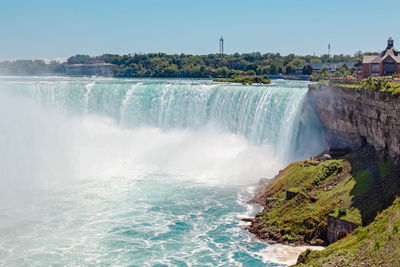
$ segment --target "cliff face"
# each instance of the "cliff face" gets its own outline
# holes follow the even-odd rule
[[[326,130],[327,143],[331,146],[338,147],[343,147],[348,146],[354,148],[367,143],[372,145],[378,150],[386,152],[393,156],[400,156],[400,99],[387,93],[364,90],[358,91],[352,88],[332,87],[327,87],[320,89],[310,89],[309,93],[315,103],[319,117]]]

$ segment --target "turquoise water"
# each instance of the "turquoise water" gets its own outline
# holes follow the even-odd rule
[[[81,265],[156,266],[282,266],[294,262],[296,255],[284,256],[291,248],[267,244],[254,239],[244,228],[246,224],[239,219],[254,215],[260,208],[246,203],[251,197],[256,182],[263,177],[270,178],[289,161],[319,152],[322,147],[322,129],[312,110],[303,101],[308,87],[306,82],[275,81],[270,86],[244,86],[213,83],[205,80],[123,80],[92,78],[26,78],[4,77],[0,79],[0,170],[0,218],[0,265],[15,266]]]

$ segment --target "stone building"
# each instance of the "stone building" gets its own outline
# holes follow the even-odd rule
[[[396,73],[400,73],[400,56],[399,52],[394,47],[394,42],[392,38],[389,38],[387,42],[387,46],[385,50],[384,50],[378,55],[368,55],[364,56],[363,61],[363,77],[366,78],[372,76],[390,76]]]

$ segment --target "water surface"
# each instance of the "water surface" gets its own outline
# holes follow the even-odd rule
[[[254,215],[260,208],[247,203],[254,189],[253,184],[263,177],[271,178],[289,161],[317,153],[322,146],[322,128],[312,111],[303,107],[308,83],[288,81],[275,81],[269,86],[244,86],[225,84],[216,84],[206,80],[124,80],[93,78],[2,77],[0,81],[0,201],[0,264],[9,266],[86,265],[176,266],[279,266],[294,262],[293,249],[267,244],[254,239],[244,228],[246,224],[239,219]]]

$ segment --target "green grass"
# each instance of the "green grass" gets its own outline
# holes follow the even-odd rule
[[[362,87],[361,83],[346,84],[344,83],[337,83],[339,84],[335,84],[335,86],[346,88],[358,89],[362,89]]]
[[[395,188],[400,188],[400,182],[390,176],[388,176],[393,170],[391,163],[386,161],[372,163],[375,167],[368,166],[368,170],[356,153],[345,155],[342,159],[328,160],[316,165],[311,165],[308,161],[291,163],[287,168],[280,172],[279,176],[268,187],[265,192],[267,201],[267,208],[257,215],[257,222],[261,222],[262,232],[268,237],[275,236],[280,233],[284,242],[316,244],[326,239],[325,231],[328,215],[362,226],[372,222],[379,212],[390,204],[395,194],[400,195],[400,190],[396,191]],[[370,170],[379,168],[376,178]],[[287,191],[296,194],[291,198],[287,199]],[[391,177],[385,180],[379,177]]]
[[[385,177],[391,173],[392,171],[392,167],[390,161],[386,160],[388,161],[380,162],[379,165],[380,177],[384,178]]]
[[[366,170],[364,170],[355,174],[354,177],[356,184],[353,189],[351,193],[355,196],[361,196],[369,192],[372,188],[374,184],[374,179],[373,175],[370,171]]]
[[[291,236],[287,234],[286,233],[283,237],[282,235],[282,240],[291,242],[292,241],[295,239]]]
[[[262,219],[264,228],[268,232],[277,233],[284,229],[288,230],[293,239],[288,241],[298,241],[308,231],[317,231],[319,225],[326,222],[327,216],[331,213],[336,211],[340,208],[348,209],[347,220],[358,224],[361,224],[361,213],[356,209],[351,209],[353,196],[351,192],[356,185],[356,180],[352,178],[350,173],[347,179],[327,191],[322,188],[315,188],[315,179],[319,180],[319,185],[323,185],[324,182],[328,182],[336,177],[339,169],[349,163],[342,160],[328,160],[316,166],[309,165],[299,162],[290,166],[282,173],[280,178],[271,186],[269,193],[272,197],[273,207],[269,212],[264,212],[260,215]],[[297,193],[295,197],[289,200],[286,199],[286,191]],[[307,193],[313,194],[318,200],[315,203],[308,198]],[[316,234],[315,239],[322,238]]]
[[[301,266],[379,266],[383,265],[388,266],[400,266],[400,199],[397,199],[390,207],[378,215],[372,223],[367,226],[359,228],[353,232],[353,234],[328,246],[325,250],[319,251],[313,251],[311,250],[303,252],[302,255],[305,259],[305,263]]]
[[[317,185],[318,184],[325,181],[329,177],[333,175],[334,173],[342,171],[341,170],[341,166],[340,168],[338,162],[332,161],[330,161],[322,166],[322,168],[318,173],[314,179],[313,182],[313,184]]]
[[[340,208],[336,209],[334,213],[333,213],[330,215],[336,218],[339,218],[346,221],[352,222],[356,224],[361,225],[362,223],[362,217],[361,212],[358,208],[352,207],[348,208]],[[344,215],[343,213],[344,211]]]
[[[340,197],[340,204],[330,215],[344,220],[354,222],[360,225],[365,224],[346,237],[328,246],[325,250],[319,251],[315,251],[309,250],[302,253],[301,257],[303,261],[302,266],[400,266],[400,205],[399,178],[397,173],[394,173],[394,167],[390,161],[381,161],[373,164],[379,169],[379,174],[375,177],[369,169],[363,169],[355,154],[350,154],[343,157],[357,167],[353,168],[354,174],[336,186],[346,188],[343,184],[351,185],[350,196],[352,199],[350,206],[343,205],[343,201],[347,198]]]

